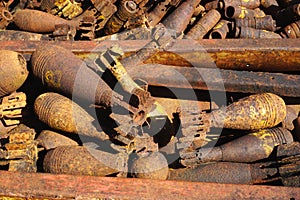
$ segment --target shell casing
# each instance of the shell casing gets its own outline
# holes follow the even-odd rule
[[[78,98],[82,100],[109,107],[113,104],[116,93],[111,90],[111,89],[101,77],[86,65],[82,60],[77,57],[70,51],[64,48],[57,46],[53,46],[49,45],[47,46],[40,46],[33,54],[31,58],[31,65],[34,76],[40,79],[44,85],[51,89],[61,93],[69,97],[74,97]],[[66,73],[69,76],[65,76]]]
[[[36,140],[40,142],[38,143],[47,150],[56,148],[60,146],[78,146],[78,143],[71,139],[65,136],[60,134],[53,131],[47,130],[43,130],[39,135]]]
[[[168,5],[170,4],[171,0],[167,0],[159,2],[151,12],[149,12],[148,16],[148,20],[150,27],[155,27],[161,20],[164,17],[168,10]]]
[[[236,29],[239,29],[238,34],[239,38],[249,38],[253,39],[258,38],[282,38],[279,34],[269,31],[265,30],[257,29],[249,27],[241,26],[242,27]]]
[[[165,157],[161,153],[157,152],[152,152],[150,153],[143,153],[146,155],[139,155],[137,159],[133,161],[130,170],[131,174],[132,173],[133,177],[140,178],[155,179],[162,180],[166,180],[169,172],[168,163]]]
[[[0,97],[11,93],[15,91],[21,87],[27,78],[29,73],[27,69],[27,64],[25,58],[19,53],[13,51],[5,50],[0,50],[0,73],[1,77],[0,92]]]
[[[251,95],[220,109],[210,112],[212,126],[215,127],[235,129],[242,130],[256,130],[274,127],[284,120],[286,113],[286,106],[284,100],[280,97],[272,93],[264,93],[260,94]]]
[[[281,34],[283,37],[292,38],[300,38],[300,20],[299,20],[295,22],[290,24],[291,25],[286,26],[281,33]]]
[[[176,10],[169,15],[166,19],[164,19],[162,23],[164,24],[167,29],[175,30],[176,33],[181,33],[185,30],[189,23],[192,16],[193,16],[196,6],[199,5],[200,1],[201,0],[186,0],[188,1],[184,1],[180,6],[176,8]]]
[[[36,114],[40,120],[48,125],[52,128],[58,130],[70,133],[79,134],[87,136],[94,137],[98,139],[103,140],[109,139],[108,135],[103,132],[99,132],[93,124],[94,118],[91,116],[82,108],[80,106],[69,99],[59,94],[55,93],[44,93],[37,97],[34,104],[34,109]]]
[[[276,29],[276,23],[273,19],[271,15],[266,15],[265,17],[261,17],[259,18],[255,17],[239,18],[235,19],[235,23],[237,27],[243,27],[241,26],[248,27],[249,27],[257,29],[261,29],[271,31],[275,31]]]
[[[276,127],[271,129],[264,129],[260,131],[254,132],[224,144],[220,146],[215,147],[211,149],[201,148],[191,153],[183,154],[181,162],[184,166],[188,166],[208,162],[216,162],[220,161],[227,162],[252,162],[267,158],[269,157],[275,147],[279,145],[285,144],[289,144],[293,142],[293,137],[290,131],[281,127]]]
[[[225,39],[227,35],[230,31],[229,26],[231,23],[230,21],[224,20],[220,20],[215,27],[214,27],[209,35],[209,39]]]
[[[191,29],[187,34],[186,36],[187,38],[191,38],[197,40],[201,39],[217,24],[221,17],[221,15],[217,10],[213,9],[209,11],[208,12],[208,13],[203,16]]]
[[[83,147],[85,146],[61,146],[49,151],[46,155],[43,162],[43,167],[45,172],[57,174],[87,175],[100,176],[104,176],[119,172],[119,170],[117,166],[118,162],[118,155],[111,154],[106,152],[94,149]],[[118,163],[122,162],[120,158]]]
[[[56,16],[52,15],[48,13],[36,10],[25,9],[23,10],[18,10],[14,15],[14,20],[13,20],[17,27],[21,29],[21,30],[38,33],[49,33],[55,31],[55,25],[62,24],[67,24],[71,27],[75,27],[74,28],[78,27],[78,22],[74,20],[69,21]]]
[[[228,18],[233,18],[231,19],[237,18],[254,17],[264,17],[265,15],[265,13],[261,10],[259,8],[253,9],[249,9],[245,7],[239,6],[227,6],[225,10],[225,16]]]
[[[250,9],[254,9],[259,7],[260,5],[260,0],[220,0],[219,3],[219,4],[218,8],[221,9],[225,9],[230,6],[231,6],[235,7],[240,6]]]

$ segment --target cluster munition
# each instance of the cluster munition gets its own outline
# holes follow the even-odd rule
[[[0,50],[0,75],[2,79],[0,86],[0,166],[7,166],[8,171],[33,172],[43,172],[59,174],[129,177],[150,179],[195,181],[242,184],[267,184],[275,182],[288,186],[299,186],[300,124],[299,112],[290,110],[281,96],[263,91],[252,94],[226,105],[201,107],[199,103],[188,99],[182,101],[189,105],[184,109],[173,102],[162,104],[150,94],[156,87],[149,89],[145,81],[133,79],[127,71],[130,67],[141,65],[159,51],[170,51],[176,40],[185,39],[266,38],[300,38],[300,4],[298,0],[216,0],[212,1],[186,0],[143,1],[139,0],[82,0],[78,1],[66,0],[14,1],[3,0],[0,4],[0,40],[93,40],[97,41],[138,39],[149,40],[146,44],[132,55],[126,55],[118,45],[110,46],[91,60],[82,60],[69,50],[57,45],[38,45],[28,63],[22,54],[8,50]],[[211,147],[213,142],[208,139],[215,129],[223,129],[239,136]],[[32,81],[42,89],[34,93],[30,85]],[[40,124],[27,124],[28,119],[37,119]],[[157,135],[150,132],[157,128]],[[170,158],[176,156],[175,161]]]

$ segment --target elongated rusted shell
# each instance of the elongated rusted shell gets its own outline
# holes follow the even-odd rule
[[[67,137],[53,131],[47,130],[45,130],[41,132],[36,140],[38,140],[40,145],[44,147],[46,150],[53,149],[60,146],[77,146],[78,144],[78,143],[71,139]]]
[[[147,155],[140,155],[137,159],[133,161],[131,168],[131,172],[133,176],[133,177],[140,178],[154,179],[165,180],[167,179],[169,170],[167,161],[166,159],[161,153],[157,152],[152,152],[150,153],[144,153]]]
[[[300,20],[297,21],[285,27],[282,33],[283,36],[289,38],[300,38]]]
[[[239,100],[240,101],[235,102],[228,106],[215,111],[211,112],[212,120],[212,126],[219,127],[244,130],[255,130],[274,127],[282,121],[283,121],[286,115],[286,107],[285,103],[282,98],[274,94],[270,93],[263,93],[249,96]]]
[[[283,38],[280,35],[274,32],[252,28],[250,27],[243,26],[239,28],[238,34],[239,38],[249,38],[253,39],[258,38]]]
[[[276,23],[275,20],[273,20],[271,15],[266,15],[265,17],[261,17],[259,18],[255,17],[251,18],[239,18],[235,20],[236,26],[239,27],[245,26],[247,27],[251,27],[256,29],[260,29],[272,31],[275,31],[276,27]]]
[[[42,11],[25,9],[23,10],[19,10],[15,13],[13,22],[17,25],[17,27],[23,30],[38,33],[42,33],[53,32],[55,29],[55,25],[62,24],[67,24],[73,27],[78,27],[78,22],[74,21],[69,21]]]
[[[259,8],[253,9],[255,10],[250,9],[240,6],[227,6],[225,10],[225,16],[228,18],[237,18],[254,17],[264,17],[265,15],[265,13],[261,10]]]
[[[55,93],[44,93],[35,100],[34,107],[35,112],[41,121],[47,124],[52,128],[58,130],[71,133],[77,133],[88,136],[95,137],[101,140],[108,139],[108,136],[104,133],[97,130],[92,124],[94,120],[92,116],[91,116],[84,110],[78,105],[69,99],[59,94]]]
[[[0,85],[0,96],[3,96],[11,93],[21,87],[27,78],[28,77],[28,73],[26,61],[24,57],[20,54],[16,52],[12,51],[4,50],[0,50],[0,76],[1,80]]]
[[[220,0],[219,3],[219,9],[228,8],[226,7],[233,6],[242,6],[246,8],[252,9],[257,8],[260,6],[260,0]]]
[[[46,173],[47,172],[58,174],[88,175],[100,176],[104,176],[115,173],[119,172],[115,165],[122,160],[118,161],[118,157],[116,155],[107,153],[99,150],[87,148],[82,146],[62,146],[50,151],[46,154],[43,163],[43,167]]]
[[[226,162],[251,162],[267,158],[269,157],[275,147],[279,145],[293,143],[293,137],[289,130],[279,127],[270,129],[266,129],[246,135],[217,147],[211,149],[203,148],[197,150],[191,154],[192,156],[187,159],[182,159],[181,163],[186,166],[207,162],[223,161]]]
[[[89,68],[87,66],[84,62],[77,57],[70,51],[61,47],[48,45],[49,46],[40,46],[33,54],[31,58],[31,65],[33,74],[41,80],[44,85],[69,97],[75,97],[96,104],[100,104],[104,106],[111,106],[111,102],[113,99],[113,92],[105,82],[101,79],[99,75]]]

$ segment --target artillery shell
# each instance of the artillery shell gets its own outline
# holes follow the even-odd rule
[[[44,93],[35,100],[34,107],[35,112],[40,120],[50,126],[51,128],[65,132],[79,134],[88,136],[95,137],[101,140],[109,139],[106,134],[97,130],[92,123],[93,123],[94,119],[84,110],[78,105],[69,99],[63,96],[56,93]]]
[[[41,132],[37,139],[38,140],[40,145],[42,146],[47,150],[56,148],[60,146],[77,146],[78,144],[78,143],[71,139],[58,133],[49,130],[45,130]]]
[[[235,6],[240,6],[251,9],[258,8],[260,5],[260,0],[220,0],[219,3],[219,9],[220,9],[226,8],[230,6],[237,7]]]
[[[33,74],[41,80],[44,85],[69,97],[75,97],[86,101],[105,106],[111,106],[115,93],[111,90],[107,84],[101,79],[99,75],[89,68],[87,66],[84,62],[77,57],[70,51],[58,46],[54,46],[48,45],[38,47],[31,57],[31,65]]]
[[[82,146],[61,146],[49,151],[46,155],[43,162],[43,168],[45,172],[57,174],[87,175],[104,176],[119,172],[115,165],[119,162],[123,162],[118,160],[118,155],[111,154],[99,150],[87,148]]]
[[[300,38],[300,20],[297,21],[285,27],[282,33],[282,35],[288,38]]]
[[[169,170],[167,161],[166,159],[161,153],[157,152],[152,152],[150,153],[145,153],[145,155],[140,155],[137,159],[133,161],[131,168],[131,172],[133,176],[133,177],[140,178],[154,179],[165,180],[167,179]]]
[[[184,31],[188,25],[197,5],[199,5],[200,1],[201,0],[188,0],[186,1],[185,1],[173,12],[162,22],[165,26],[166,28],[177,31],[176,32],[176,33],[180,33]]]
[[[3,30],[5,31],[0,31],[0,40],[3,41],[17,40],[26,41],[35,41],[46,40],[50,40],[50,37],[41,34],[33,33],[23,31],[7,30]]]
[[[73,20],[71,21],[66,20],[56,16],[51,15],[51,14],[36,10],[33,10],[26,9],[22,10],[19,10],[15,13],[13,22],[17,25],[17,27],[21,29],[21,30],[28,31],[38,33],[46,33],[53,32],[55,29],[55,25],[62,24],[67,24],[71,26],[72,27],[78,27],[78,22]]]
[[[267,158],[269,157],[275,147],[282,144],[288,144],[293,142],[293,137],[291,133],[286,129],[280,127],[276,127],[278,128],[266,129],[246,135],[217,147],[211,149],[201,148],[192,153],[188,153],[189,155],[188,159],[184,156],[181,162],[184,166],[194,165],[205,162],[213,162],[217,161],[232,162],[251,162]],[[197,157],[189,156],[196,153]]]
[[[24,57],[20,54],[16,52],[7,50],[0,50],[0,73],[1,77],[0,90],[0,96],[3,96],[11,93],[15,91],[21,87],[27,78],[28,77],[28,73],[26,61]]]
[[[225,20],[220,20],[217,24],[213,29],[209,35],[209,39],[225,39],[230,30],[229,29],[229,24],[232,22]]]
[[[275,20],[273,20],[271,15],[266,15],[265,17],[261,17],[259,18],[255,17],[251,18],[247,17],[248,18],[239,18],[235,19],[236,26],[239,27],[245,26],[246,27],[251,27],[257,29],[261,29],[271,31],[275,31],[276,29],[276,24]]]
[[[205,164],[191,168],[180,169],[170,170],[168,180],[182,180],[186,181],[207,182],[225,183],[238,184],[250,184],[259,183],[270,175],[271,176],[277,173],[277,168],[265,168],[260,169],[259,167],[244,163],[236,163],[219,162],[213,163]]]
[[[243,130],[256,130],[273,127],[283,121],[286,115],[286,107],[285,103],[282,98],[274,94],[270,93],[264,93],[260,94],[251,95],[231,104],[231,105],[222,108],[214,111],[210,113],[212,117],[211,118],[212,126],[216,127],[220,127]]]
[[[241,26],[243,27],[240,27],[238,32],[239,38],[249,38],[253,39],[258,38],[283,38],[278,34],[270,31],[257,29],[249,27]]]
[[[246,8],[241,6],[228,6],[225,10],[225,16],[228,18],[237,18],[254,17],[264,17],[265,15],[265,13],[261,10],[257,8],[253,10],[251,9]]]
[[[212,9],[198,21],[195,25],[187,34],[187,38],[191,38],[197,40],[201,39],[217,24],[221,17],[221,15],[217,10],[213,9]]]

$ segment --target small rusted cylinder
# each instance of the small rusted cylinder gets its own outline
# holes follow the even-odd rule
[[[268,175],[273,175],[277,173],[277,168],[271,168],[261,169],[256,166],[250,164],[242,163],[216,162],[218,163],[213,163],[205,164],[191,168],[187,168],[181,169],[170,170],[168,180],[177,180],[199,182],[213,182],[220,183],[241,184],[252,184],[259,183],[268,177]]]
[[[228,33],[230,32],[229,27],[228,27],[231,22],[226,20],[220,20],[215,27],[214,27],[209,35],[209,39],[225,39]]]
[[[218,7],[220,10],[225,8],[225,9],[230,6],[231,6],[235,7],[240,6],[251,9],[258,8],[260,5],[260,0],[220,0],[218,6]]]
[[[85,146],[61,146],[49,151],[46,155],[43,162],[43,168],[45,172],[57,174],[87,175],[100,176],[104,176],[119,172],[116,166],[118,162],[121,162],[121,159],[118,160],[118,156],[111,154],[99,150],[83,147]]]
[[[286,26],[281,33],[281,34],[283,37],[292,38],[300,38],[300,20],[299,20],[295,22],[290,24],[291,25]]]
[[[47,130],[43,130],[39,135],[36,140],[40,143],[39,144],[47,150],[56,148],[60,146],[78,146],[78,143],[75,141],[67,137],[53,131]]]
[[[139,155],[137,159],[133,161],[132,165],[130,170],[133,177],[139,178],[154,179],[162,180],[166,180],[169,172],[168,163],[166,159],[161,153],[157,152],[146,152],[140,155]]]
[[[288,7],[280,10],[274,13],[271,13],[274,20],[276,20],[277,27],[278,26],[285,26],[294,22],[298,20],[300,20],[300,3],[296,4],[295,4]]]
[[[154,27],[160,22],[167,12],[168,10],[168,5],[170,4],[171,0],[167,0],[159,2],[151,12],[149,12],[148,16],[148,20],[150,27]]]
[[[52,128],[58,130],[70,133],[79,134],[83,135],[97,138],[101,140],[109,139],[108,135],[103,132],[99,132],[93,124],[94,118],[88,114],[85,110],[75,103],[69,99],[59,94],[55,93],[43,93],[35,100],[34,107],[35,112],[39,119],[40,120],[48,125]]]
[[[5,50],[0,50],[0,75],[1,79],[0,86],[0,97],[11,93],[15,91],[21,87],[27,78],[28,77],[28,73],[26,61],[24,57],[19,53],[13,51]]]
[[[213,0],[215,1],[211,1],[205,4],[205,6],[204,6],[206,11],[208,11],[214,9],[218,9],[219,0]]]
[[[246,135],[217,147],[211,149],[201,148],[192,153],[198,156],[186,159],[184,158],[180,161],[184,166],[188,166],[206,162],[216,162],[220,161],[229,162],[252,162],[267,158],[269,157],[275,147],[279,145],[293,143],[293,137],[289,130],[280,127],[270,129],[266,129]]]
[[[77,57],[70,51],[58,46],[54,46],[48,45],[38,47],[31,57],[31,65],[33,74],[41,80],[43,84],[49,88],[59,92],[69,97],[75,97],[96,104],[100,104],[104,106],[111,106],[112,102],[114,98],[113,92],[105,82],[105,81],[101,79],[99,75],[94,72],[94,71],[87,67],[85,63]]]
[[[241,26],[243,27],[238,28],[236,33],[239,38],[248,38],[252,39],[261,38],[282,38],[279,34],[269,31],[265,30],[257,29],[249,27]]]
[[[212,126],[216,127],[225,128],[244,130],[257,130],[267,128],[271,128],[283,121],[286,115],[286,107],[285,103],[282,98],[274,94],[270,93],[263,93],[259,94],[251,95],[220,109],[214,111],[210,113]]]
[[[3,30],[5,31],[0,31],[0,40],[3,41],[9,41],[13,40],[22,41],[34,41],[47,40],[51,40],[49,39],[51,38],[46,35],[39,34],[35,33],[32,33],[23,31],[7,30]]]
[[[17,27],[21,29],[21,30],[38,33],[49,33],[54,31],[55,30],[55,26],[59,24],[67,24],[71,27],[75,27],[74,28],[78,27],[78,22],[73,20],[69,21],[42,11],[25,9],[23,10],[18,10],[14,15],[14,20],[13,20]]]
[[[272,5],[273,7],[276,6],[274,7],[278,6],[278,4],[277,0],[262,0],[260,1],[262,6],[262,7],[267,8],[271,7]]]
[[[261,29],[271,31],[275,31],[276,29],[276,23],[273,19],[271,15],[267,15],[264,17],[259,17],[261,18],[254,17],[248,18],[250,17],[244,18],[239,18],[235,19],[235,23],[237,27],[243,27],[241,26],[247,27],[251,27],[257,29]]]
[[[177,31],[176,32],[176,33],[180,33],[184,31],[188,25],[197,5],[200,3],[200,0],[189,0],[185,1],[174,11],[162,22],[165,26],[166,28]]]
[[[263,11],[257,8],[253,10],[251,9],[246,8],[241,6],[228,6],[225,10],[225,16],[228,18],[237,18],[254,17],[264,17],[265,15]]]
[[[186,37],[189,38],[196,40],[202,39],[208,32],[209,31],[217,24],[221,17],[221,15],[217,10],[213,9],[212,9],[197,22],[191,30],[187,33]]]

